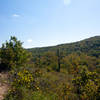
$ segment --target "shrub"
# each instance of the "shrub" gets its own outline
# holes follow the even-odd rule
[[[33,76],[29,71],[24,69],[24,70],[18,72],[14,72],[13,75],[12,80],[12,84],[11,85],[15,87],[19,87],[23,86],[27,88],[33,88],[34,86],[35,81],[34,80]]]

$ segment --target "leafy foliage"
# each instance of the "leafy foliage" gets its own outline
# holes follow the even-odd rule
[[[2,64],[4,68],[10,69],[9,75],[10,89],[5,97],[5,100],[99,100],[100,98],[100,47],[100,37],[94,37],[79,42],[68,44],[64,44],[52,47],[41,48],[37,48],[25,50],[22,46],[22,42],[18,41],[16,37],[11,37],[11,39],[4,44],[3,44],[0,52],[1,66]],[[33,56],[31,56],[31,54],[27,51],[31,51]],[[56,51],[59,50],[58,52]]]
[[[78,42],[66,44],[57,45],[57,46],[46,47],[40,48],[36,48],[28,49],[28,51],[32,52],[32,54],[35,58],[38,54],[42,56],[43,54],[49,51],[50,52],[56,52],[59,48],[61,53],[62,51],[65,57],[66,56],[72,53],[76,53],[81,54],[79,53],[84,53],[90,56],[92,56],[99,57],[100,55],[100,36],[94,36],[96,37],[92,37],[88,39],[83,40]]]
[[[5,67],[3,66],[7,67],[4,69],[9,69],[18,67],[19,66],[25,66],[25,63],[26,65],[29,61],[31,56],[31,54],[26,51],[22,46],[22,43],[19,41],[18,41],[16,37],[11,37],[9,41],[5,41],[7,42],[3,44],[0,52],[1,64],[1,68],[2,66]]]
[[[18,87],[23,86],[28,88],[32,88],[32,87],[34,83],[34,79],[32,74],[28,71],[24,69],[23,71],[18,72],[14,72],[12,83],[13,86]],[[12,74],[13,74],[13,73],[12,72]]]
[[[79,96],[79,98],[89,100],[97,100],[98,99],[100,94],[99,91],[98,92],[100,85],[99,87],[100,83],[99,79],[100,79],[99,75],[95,72],[89,72],[86,68],[82,68],[82,71],[78,74],[80,75],[76,77],[73,81],[74,84],[76,88],[76,91]]]

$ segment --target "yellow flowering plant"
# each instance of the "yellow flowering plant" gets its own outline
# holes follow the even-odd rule
[[[15,74],[13,80],[12,85],[14,86],[21,87],[19,86],[24,86],[28,88],[30,88],[34,87],[34,80],[33,76],[28,70],[24,69],[23,71],[20,71]]]

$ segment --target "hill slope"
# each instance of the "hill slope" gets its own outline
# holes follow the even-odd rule
[[[80,41],[72,43],[67,44],[63,44],[55,46],[48,47],[36,48],[28,49],[28,51],[32,52],[33,56],[38,55],[38,54],[41,55],[46,52],[50,51],[51,53],[51,51],[56,52],[58,48],[59,50],[60,48],[60,52],[64,52],[66,56],[67,55],[75,52],[76,53],[80,53],[81,52],[85,53],[89,55],[98,57],[100,54],[100,36],[96,36],[94,37],[93,37]]]

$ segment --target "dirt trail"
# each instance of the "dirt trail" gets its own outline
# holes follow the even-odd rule
[[[0,73],[0,100],[3,100],[4,99],[4,95],[5,95],[8,89],[8,84],[7,79],[8,81],[7,77],[8,79],[7,75],[9,74],[5,73]]]

